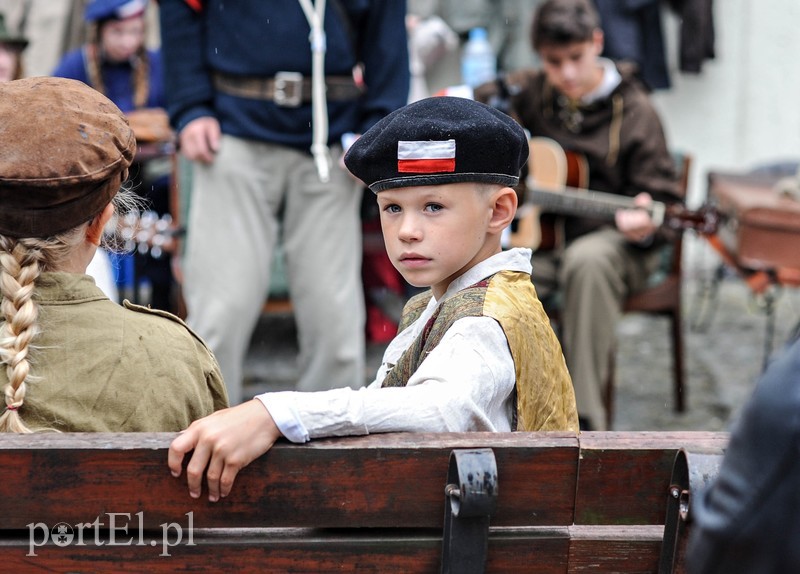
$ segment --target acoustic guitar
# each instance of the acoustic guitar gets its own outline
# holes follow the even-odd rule
[[[530,139],[529,175],[526,181],[525,199],[518,211],[517,230],[511,234],[510,242],[512,247],[527,247],[542,251],[551,250],[563,244],[563,215],[575,215],[603,219],[613,223],[617,211],[624,209],[645,209],[657,225],[679,230],[693,229],[705,234],[715,233],[719,218],[716,210],[707,206],[695,211],[689,210],[679,204],[667,204],[655,201],[647,208],[636,205],[633,198],[587,189],[589,172],[586,158],[578,153],[566,151],[551,138],[535,137]]]

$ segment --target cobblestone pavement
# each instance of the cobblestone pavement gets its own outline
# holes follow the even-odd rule
[[[768,328],[767,318],[761,298],[753,295],[741,278],[729,271],[721,281],[715,299],[707,296],[708,286],[718,263],[702,251],[692,263],[685,265],[684,314],[686,409],[684,413],[674,413],[672,399],[672,356],[668,319],[636,314],[627,314],[618,327],[618,341],[614,430],[726,430],[730,422],[747,399],[762,369]],[[262,318],[255,333],[245,366],[247,392],[253,394],[266,391],[292,389],[296,378],[294,323],[291,315],[270,315]],[[786,288],[775,295],[775,323],[771,357],[780,350],[800,321],[800,290]],[[365,382],[371,381],[380,361],[383,345],[369,345]]]

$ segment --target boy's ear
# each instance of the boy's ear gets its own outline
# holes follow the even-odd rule
[[[593,33],[592,38],[592,42],[595,52],[598,57],[602,54],[604,46],[604,32],[600,29],[596,29]]]
[[[511,187],[503,187],[495,193],[493,203],[493,211],[490,223],[490,229],[498,233],[503,231],[512,221],[516,213],[518,202],[517,193]]]

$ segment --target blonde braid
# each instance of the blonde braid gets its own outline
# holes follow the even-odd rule
[[[30,378],[29,348],[32,340],[38,333],[38,306],[33,299],[35,281],[41,273],[42,252],[39,248],[26,246],[23,240],[16,240],[6,237],[0,236],[0,292],[2,296],[0,307],[5,321],[0,327],[0,359],[5,366],[9,382],[4,389],[6,409],[0,417],[0,432],[28,433],[32,432],[23,422],[17,410],[24,404],[27,383]]]
[[[4,322],[0,323],[0,363],[5,365],[9,383],[4,387],[5,409],[0,416],[0,432],[28,433],[33,432],[22,420],[19,411],[24,403],[28,384],[32,381],[30,355],[31,343],[39,331],[38,319],[39,307],[33,298],[36,280],[42,272],[57,270],[84,239],[87,223],[47,239],[28,238],[16,239],[0,235],[0,310]]]

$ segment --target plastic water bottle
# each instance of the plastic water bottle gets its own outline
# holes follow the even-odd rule
[[[497,72],[497,64],[495,55],[487,36],[486,28],[474,28],[470,30],[468,39],[464,46],[461,63],[462,81],[467,85],[474,88],[483,83],[494,79]]]

